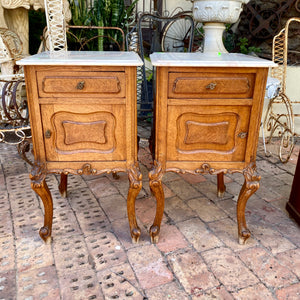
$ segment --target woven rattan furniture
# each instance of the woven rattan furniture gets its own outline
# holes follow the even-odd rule
[[[270,147],[268,147],[271,143],[272,139],[278,137],[280,140],[278,152],[280,160],[286,163],[289,159],[293,150],[295,141],[294,138],[297,135],[294,130],[294,117],[300,115],[294,113],[293,104],[300,103],[300,101],[293,100],[288,97],[286,93],[286,80],[288,56],[288,43],[289,31],[292,23],[296,22],[300,23],[300,18],[292,18],[287,21],[285,27],[273,38],[273,49],[272,54],[273,60],[278,66],[271,69],[271,77],[278,80],[280,84],[280,87],[277,93],[270,99],[264,121],[263,125],[264,127],[264,137],[268,152],[270,153]]]

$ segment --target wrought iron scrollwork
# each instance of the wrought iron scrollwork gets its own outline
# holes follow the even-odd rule
[[[2,87],[1,101],[0,108],[0,141],[9,144],[14,144],[16,145],[22,143],[26,140],[31,140],[31,134],[29,122],[29,118],[26,97],[23,95],[25,83],[24,79],[21,77],[14,79],[8,81],[0,80],[0,84]]]

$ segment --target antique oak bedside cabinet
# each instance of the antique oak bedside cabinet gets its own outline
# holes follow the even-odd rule
[[[134,242],[138,241],[140,233],[135,216],[135,199],[142,186],[141,175],[137,161],[137,120],[136,97],[136,67],[142,65],[142,61],[136,53],[130,52],[71,52],[55,55],[46,52],[18,61],[24,67],[33,143],[34,158],[35,162],[30,176],[32,189],[41,197],[44,205],[44,225],[40,230],[40,235],[43,240],[51,240],[53,209],[52,197],[45,181],[46,175],[50,173],[62,174],[59,189],[62,196],[66,196],[67,188],[67,174],[94,175],[105,173],[127,172],[130,181],[127,202],[127,206],[131,237]]]
[[[241,54],[173,53],[155,53],[150,56],[152,63],[156,68],[156,90],[153,145],[154,169],[149,173],[150,187],[157,201],[156,216],[150,231],[150,235],[153,242],[157,242],[164,208],[164,195],[161,182],[164,172],[170,172],[200,174],[206,173],[216,175],[218,179],[218,196],[222,197],[225,191],[225,187],[223,178],[224,174],[238,172],[243,174],[245,180],[237,201],[237,216],[239,243],[243,244],[250,236],[245,219],[245,209],[248,198],[259,188],[259,177],[255,169],[256,154],[268,68],[275,65],[269,61]]]

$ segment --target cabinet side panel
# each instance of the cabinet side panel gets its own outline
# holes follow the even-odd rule
[[[164,67],[157,67],[156,72],[156,87],[155,110],[155,158],[163,164],[163,169],[165,166],[167,146],[167,134],[168,114],[167,110],[168,76],[168,68]]]
[[[255,82],[255,88],[253,96],[253,105],[251,111],[251,115],[249,127],[249,136],[252,139],[248,139],[246,155],[245,156],[245,161],[247,162],[256,161],[256,156],[258,141],[259,134],[261,123],[262,112],[263,108],[265,92],[266,85],[268,73],[268,68],[257,68],[257,74]]]
[[[34,154],[35,161],[45,162],[45,155],[43,135],[42,128],[42,124],[40,112],[37,83],[36,74],[36,66],[24,66],[25,79],[26,85],[27,99],[29,110],[29,115],[31,126]]]
[[[127,167],[130,167],[137,159],[137,100],[137,89],[136,85],[137,77],[136,73],[137,71],[136,67],[125,67],[126,89],[126,109],[125,107],[126,112],[124,118],[125,125],[126,143],[125,141],[126,148],[123,149],[124,153],[126,153]]]

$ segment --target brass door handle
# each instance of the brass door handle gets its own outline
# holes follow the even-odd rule
[[[249,132],[241,132],[238,134],[238,138],[239,137],[243,139],[247,137],[248,133]]]
[[[48,139],[51,137],[51,132],[48,128],[45,133],[45,138]]]
[[[85,82],[86,81],[82,81],[78,82],[78,83],[76,87],[77,89],[82,90],[84,88]]]
[[[217,85],[217,83],[212,82],[210,83],[206,86],[206,89],[214,90]]]

